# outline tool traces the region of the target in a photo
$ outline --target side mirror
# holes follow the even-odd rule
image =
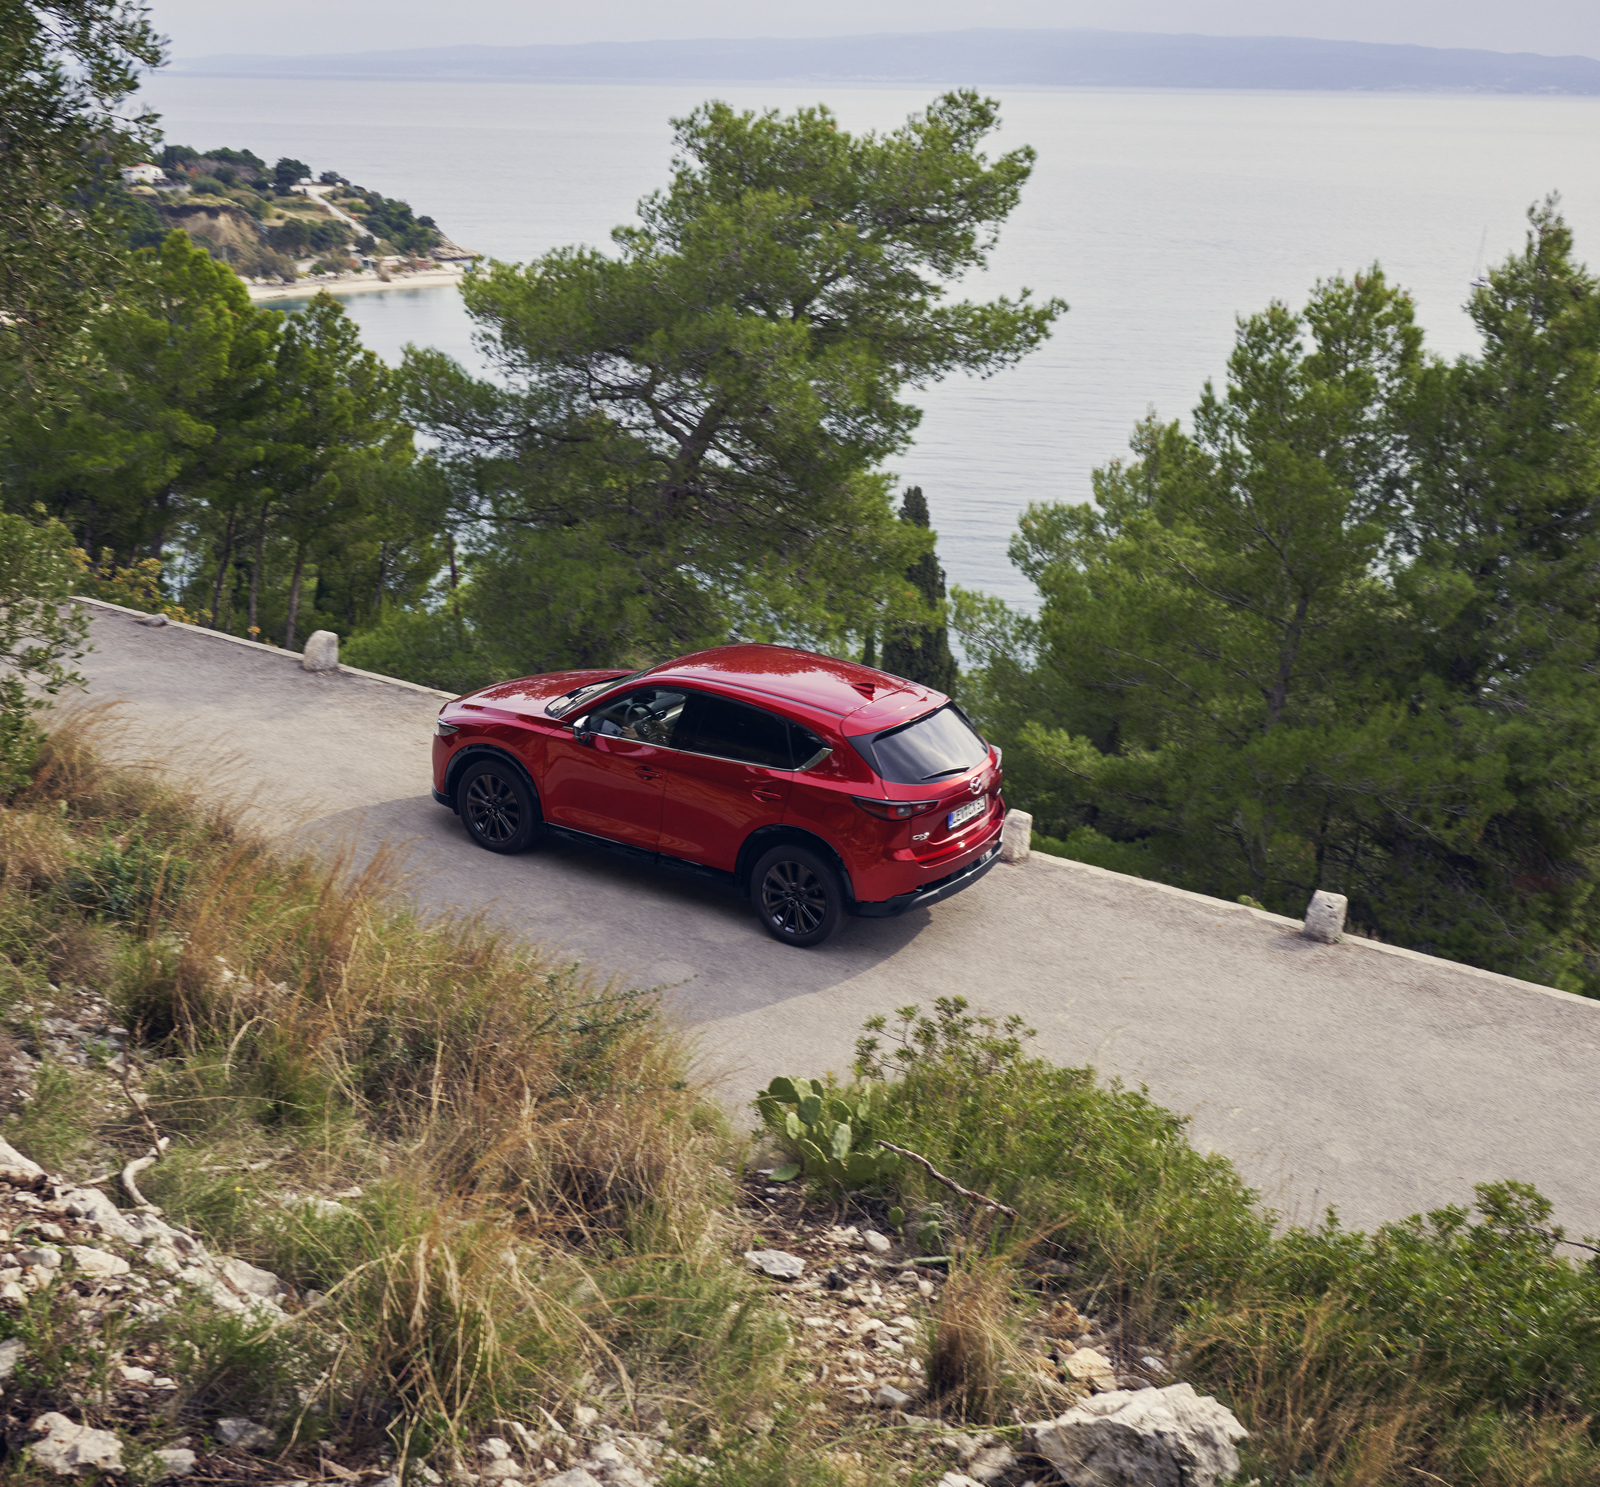
[[[595,734],[587,725],[588,719],[584,718],[577,721],[573,726],[573,736],[574,742],[580,745],[593,746]]]

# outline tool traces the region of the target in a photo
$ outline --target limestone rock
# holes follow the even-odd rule
[[[979,1450],[966,1464],[966,1474],[981,1484],[991,1484],[1003,1479],[1018,1465],[1018,1457],[1005,1445],[998,1445]]]
[[[479,1444],[479,1452],[486,1460],[495,1461],[508,1459],[511,1454],[511,1448],[504,1439],[497,1437],[488,1437]]]
[[[338,638],[335,632],[324,630],[317,630],[307,640],[303,651],[302,668],[309,672],[330,672],[338,670]]]
[[[53,1248],[35,1247],[17,1249],[18,1258],[23,1266],[37,1267],[42,1270],[53,1270],[59,1268],[62,1262],[61,1252]]]
[[[243,1296],[270,1299],[275,1297],[284,1290],[284,1284],[277,1275],[249,1264],[237,1258],[228,1258],[221,1262],[219,1268],[222,1275],[229,1285]]]
[[[0,1140],[0,1169],[24,1173],[31,1177],[44,1176],[44,1169],[23,1155],[3,1140]]]
[[[155,1455],[165,1467],[165,1475],[169,1477],[183,1477],[191,1474],[195,1466],[196,1452],[185,1448],[172,1448],[155,1451]]]
[[[113,1433],[94,1429],[75,1423],[63,1414],[51,1412],[37,1417],[31,1428],[45,1437],[31,1447],[30,1455],[34,1463],[59,1475],[68,1476],[87,1471],[122,1471],[121,1443]]]
[[[537,1487],[603,1487],[597,1478],[581,1468],[573,1468],[542,1480]]]
[[[487,1461],[480,1471],[480,1479],[485,1482],[517,1481],[522,1477],[522,1469],[516,1461],[508,1458]]]
[[[167,1226],[153,1216],[142,1214],[125,1214],[106,1194],[94,1189],[71,1188],[59,1191],[56,1205],[57,1211],[67,1215],[86,1219],[104,1235],[129,1243],[141,1243],[155,1231],[168,1231]]]
[[[960,1473],[951,1471],[945,1473],[936,1487],[984,1487],[971,1477]]]
[[[19,1339],[10,1339],[5,1341],[0,1341],[0,1382],[8,1379],[27,1352],[25,1345]]]
[[[168,616],[163,613],[156,613],[141,617],[135,622],[143,626],[156,628],[168,625],[169,621]]]
[[[802,1258],[783,1251],[770,1250],[746,1251],[743,1258],[755,1269],[777,1279],[790,1280],[798,1278],[804,1272],[805,1262]]]
[[[892,1246],[887,1237],[873,1230],[864,1230],[860,1236],[867,1248],[880,1255],[887,1254]]]
[[[1234,1443],[1248,1434],[1233,1414],[1211,1397],[1197,1395],[1188,1383],[1135,1392],[1115,1391],[1088,1398],[1056,1420],[1031,1426],[1034,1450],[1076,1487],[1208,1487],[1237,1473],[1240,1463]]]
[[[104,1250],[82,1245],[68,1245],[68,1251],[77,1269],[88,1277],[105,1278],[127,1274],[132,1270],[127,1261]]]
[[[911,1402],[911,1396],[894,1387],[886,1384],[879,1387],[872,1397],[872,1403],[879,1408],[902,1409]]]
[[[1323,943],[1336,943],[1342,937],[1348,906],[1347,896],[1319,890],[1315,891],[1306,912],[1302,933],[1306,938]]]
[[[1062,1367],[1066,1374],[1073,1380],[1099,1392],[1114,1392],[1117,1387],[1116,1375],[1109,1359],[1093,1348],[1078,1348],[1064,1360]]]
[[[225,1417],[217,1421],[216,1435],[228,1445],[248,1449],[264,1449],[272,1446],[275,1441],[274,1433],[266,1427],[243,1417]]]
[[[1000,860],[1005,863],[1019,864],[1027,860],[1031,853],[1031,837],[1033,826],[1032,814],[1018,810],[1009,810],[1006,816],[1003,828]]]
[[[586,1461],[580,1464],[586,1469],[591,1469],[608,1478],[613,1472],[627,1465],[627,1460],[619,1447],[612,1442],[605,1441],[592,1448]]]

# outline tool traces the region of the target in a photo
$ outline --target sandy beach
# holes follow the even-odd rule
[[[262,302],[311,297],[324,289],[337,296],[353,293],[406,289],[458,287],[466,275],[458,271],[441,269],[404,274],[394,274],[385,282],[372,273],[356,273],[336,278],[314,278],[299,280],[292,284],[251,284],[246,287],[251,301]]]

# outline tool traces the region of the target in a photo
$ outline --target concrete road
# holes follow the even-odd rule
[[[1039,1030],[1038,1050],[1060,1063],[1090,1063],[1192,1118],[1197,1143],[1226,1153],[1267,1202],[1291,1220],[1310,1221],[1332,1203],[1348,1225],[1365,1226],[1470,1197],[1472,1183],[1509,1177],[1537,1184],[1572,1233],[1600,1233],[1594,1152],[1600,1147],[1600,1003],[1360,940],[1322,947],[1299,937],[1296,922],[1053,858],[1003,866],[951,902],[889,921],[849,920],[828,945],[801,952],[771,942],[731,892],[566,844],[507,860],[471,846],[455,817],[429,798],[431,722],[444,695],[346,672],[311,676],[286,654],[182,627],[145,628],[126,612],[97,606],[86,670],[92,699],[119,702],[124,750],[254,798],[273,829],[347,838],[367,850],[383,840],[410,843],[414,891],[427,905],[478,909],[635,984],[658,985],[699,1032],[709,1065],[742,1098],[776,1073],[845,1072],[864,1017],[958,993],[982,1009],[1020,1013]]]

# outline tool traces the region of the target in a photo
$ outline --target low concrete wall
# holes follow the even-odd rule
[[[247,648],[252,651],[280,657],[303,669],[303,655],[278,646],[251,640],[201,626],[174,621],[168,618],[162,628],[168,627],[214,641]],[[334,668],[340,673],[363,678],[424,695],[437,697],[442,701],[450,700],[455,694],[341,664]],[[93,597],[79,595],[73,601],[96,611],[124,614],[141,623],[154,618],[149,613]]]

